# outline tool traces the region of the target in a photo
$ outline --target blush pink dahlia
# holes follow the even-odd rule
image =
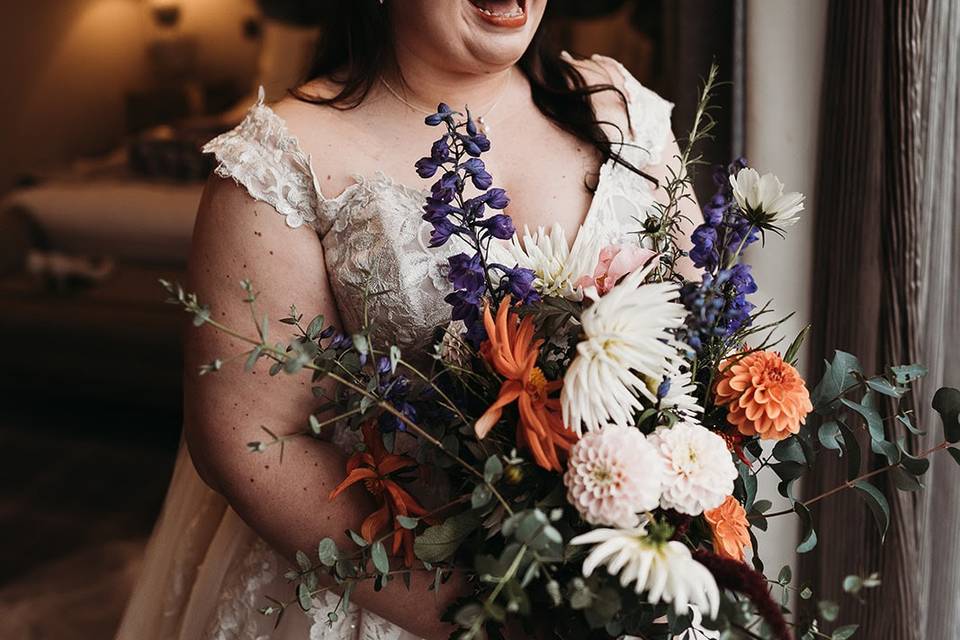
[[[653,446],[637,428],[608,424],[601,429],[588,432],[571,449],[564,478],[568,501],[575,506],[585,520],[591,524],[627,528],[636,527],[640,521],[638,514],[652,509],[659,505],[662,473],[662,463]]]
[[[738,472],[729,452],[725,441],[722,437],[698,424],[691,422],[679,422],[671,427],[660,427],[646,439],[654,446],[662,461],[664,477],[660,505],[666,509],[673,509],[680,513],[697,516],[705,510],[717,508],[732,491]]]

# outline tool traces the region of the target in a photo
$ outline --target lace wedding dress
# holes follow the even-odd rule
[[[443,271],[447,256],[458,250],[455,246],[428,250],[430,225],[419,218],[424,193],[381,174],[355,177],[355,183],[333,198],[322,194],[308,158],[280,118],[264,102],[262,95],[237,128],[211,141],[205,150],[217,156],[217,175],[237,181],[253,198],[271,204],[291,228],[309,226],[315,230],[323,245],[328,276],[346,331],[359,328],[363,284],[370,283],[385,294],[370,297],[368,310],[378,326],[391,333],[401,347],[415,348],[429,341],[433,328],[447,322],[450,312],[442,299],[448,290]],[[148,546],[142,573],[118,632],[118,640],[404,640],[414,637],[398,626],[354,605],[333,624],[328,622],[327,613],[337,604],[337,597],[327,591],[308,615],[290,610],[274,631],[274,619],[259,614],[267,595],[288,600],[292,590],[283,577],[290,565],[254,534],[224,500],[199,480],[185,447],[181,446],[167,500]],[[602,166],[595,195],[584,223],[606,243],[637,241],[631,233],[650,212],[653,196],[649,181],[610,161]],[[644,87],[615,61],[602,61],[621,74],[633,127],[621,154],[638,167],[658,164],[670,133],[671,104]]]

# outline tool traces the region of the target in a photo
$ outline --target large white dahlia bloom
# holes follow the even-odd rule
[[[723,437],[694,422],[680,422],[671,427],[661,427],[647,437],[648,441],[654,445],[664,464],[664,476],[660,503],[661,507],[690,515],[698,515],[704,511],[718,507],[733,490],[738,472]]]
[[[671,603],[677,615],[687,613],[688,606],[693,605],[704,615],[715,619],[719,606],[719,589],[713,576],[704,566],[692,558],[691,552],[683,543],[676,541],[657,541],[648,536],[645,525],[630,529],[595,529],[572,539],[570,544],[579,545],[594,544],[584,561],[582,569],[584,577],[589,577],[598,566],[605,565],[609,574],[618,576],[621,586],[626,587],[633,582],[636,593],[647,592],[646,600],[652,604],[661,602]]]
[[[655,404],[657,384],[673,369],[672,363],[679,358],[679,342],[674,338],[673,331],[682,325],[686,314],[684,307],[676,301],[678,288],[672,283],[642,283],[652,265],[629,275],[604,296],[597,299],[581,316],[583,339],[577,344],[577,352],[564,377],[561,402],[565,424],[579,434],[606,424],[632,425],[635,412],[643,406],[638,395]]]
[[[600,251],[599,240],[592,235],[588,227],[581,227],[576,235],[572,248],[568,245],[566,236],[562,227],[555,223],[548,231],[539,226],[533,234],[526,226],[522,238],[515,234],[508,248],[518,266],[532,270],[535,275],[534,288],[543,296],[558,296],[575,301],[581,300],[583,296],[582,288],[575,283],[578,279],[593,272]]]
[[[588,523],[623,528],[636,527],[640,522],[640,513],[656,508],[659,504],[662,474],[662,463],[655,449],[637,428],[609,424],[604,428],[587,433],[571,449],[564,478],[568,500]]]

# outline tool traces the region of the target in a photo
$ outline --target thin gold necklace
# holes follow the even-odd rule
[[[481,132],[489,137],[491,129],[487,119],[502,99],[506,92],[506,89],[512,75],[512,68],[511,68],[495,100],[483,115],[474,116]],[[436,112],[416,105],[407,100],[398,92],[381,76],[380,81],[384,86],[397,100],[411,109],[425,115],[430,115]]]

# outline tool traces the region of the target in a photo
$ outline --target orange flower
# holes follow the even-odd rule
[[[758,351],[739,358],[728,359],[721,367],[721,378],[715,388],[717,405],[726,405],[728,412],[728,421],[737,427],[740,433],[747,436],[758,436],[762,439],[781,440],[798,432],[807,415],[813,409],[804,381],[794,367],[784,361],[777,352]]]
[[[712,531],[714,551],[717,555],[744,562],[744,549],[751,546],[749,534],[749,526],[744,508],[733,496],[727,496],[724,502],[714,509],[705,511],[704,515]]]
[[[361,481],[380,504],[379,508],[365,519],[361,526],[360,535],[369,542],[373,542],[381,531],[392,523],[394,531],[392,553],[397,556],[403,550],[405,566],[412,566],[414,559],[413,543],[414,539],[413,532],[400,526],[396,519],[398,515],[417,517],[426,515],[426,510],[392,478],[392,474],[416,466],[416,462],[409,457],[388,453],[385,448],[379,431],[374,422],[368,422],[361,427],[366,450],[350,456],[346,466],[347,476],[328,496],[332,501],[347,488]]]
[[[559,398],[549,396],[562,387],[562,381],[548,381],[536,363],[542,340],[533,340],[534,329],[532,317],[528,316],[521,321],[516,313],[512,311],[509,297],[501,302],[495,321],[491,315],[489,305],[485,306],[483,318],[488,337],[481,350],[496,371],[505,378],[496,400],[476,423],[475,431],[478,438],[484,438],[499,420],[504,407],[515,401],[518,403],[520,419],[516,429],[518,446],[527,448],[538,465],[549,470],[562,471],[558,451],[567,451],[577,439],[576,435],[563,424]]]

